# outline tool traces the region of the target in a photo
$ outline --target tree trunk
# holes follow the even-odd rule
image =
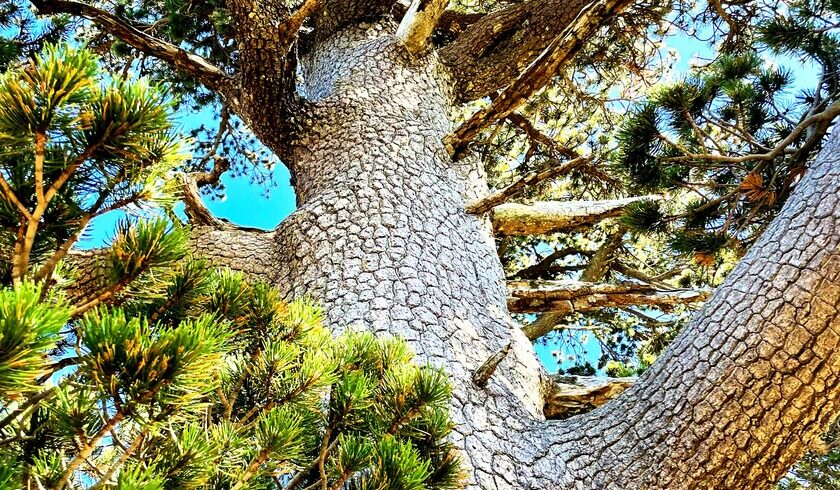
[[[243,262],[247,269],[268,279],[290,298],[311,295],[323,306],[328,324],[336,332],[349,328],[365,328],[384,335],[400,335],[409,341],[421,360],[446,368],[454,386],[453,418],[457,423],[455,441],[463,449],[472,484],[483,489],[514,485],[515,462],[505,455],[517,431],[542,417],[541,368],[531,346],[507,311],[504,277],[487,224],[464,211],[465,197],[476,197],[483,182],[479,171],[471,171],[469,162],[452,163],[441,141],[451,129],[449,81],[443,69],[429,57],[413,60],[395,40],[391,23],[346,29],[318,46],[302,63],[313,121],[307,136],[297,148],[295,171],[299,209],[282,223],[276,232],[243,239],[231,231],[213,231],[196,241],[221,263]],[[471,384],[472,371],[509,342],[512,350],[483,390]],[[243,252],[253,247],[250,241],[275,240],[268,260]]]
[[[838,152],[827,152],[786,205],[778,219],[702,311],[637,385],[601,409],[560,422],[543,420],[542,370],[529,341],[508,314],[504,276],[485,220],[465,212],[464,203],[487,191],[481,173],[469,160],[453,164],[441,141],[450,132],[451,82],[435,56],[413,57],[394,39],[395,26],[385,23],[346,28],[320,43],[302,61],[304,96],[312,102],[308,131],[294,150],[299,209],[274,232],[196,229],[195,247],[219,262],[265,278],[291,298],[310,295],[323,305],[327,322],[335,332],[354,327],[406,338],[422,360],[446,368],[454,386],[455,443],[462,448],[471,488],[762,488],[779,477],[816,439],[837,408],[839,357],[832,353],[837,342],[840,257],[838,250]],[[512,348],[482,389],[472,384],[472,372],[509,343]]]

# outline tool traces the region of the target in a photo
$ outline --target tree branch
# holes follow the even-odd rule
[[[563,315],[600,309],[641,305],[660,307],[701,302],[709,297],[709,291],[701,290],[660,290],[648,285],[634,283],[616,284],[583,282],[579,281],[510,281],[506,284],[508,288],[508,308],[513,313],[530,313],[551,312]],[[539,324],[535,322],[522,328],[527,337],[532,340],[542,337],[555,328],[556,324]]]
[[[547,442],[537,448],[547,455],[532,463],[548,469],[571,456],[586,461],[578,481],[590,489],[616,484],[622,488],[704,488],[717,482],[725,488],[757,488],[779,479],[814,444],[840,411],[840,358],[837,354],[840,318],[840,133],[836,130],[771,224],[689,324],[685,326],[638,382],[603,408],[575,420],[575,427],[587,427],[587,447],[581,449],[578,434],[569,435],[569,424],[546,424],[531,438]],[[560,470],[544,477],[559,477]]]
[[[708,298],[710,291],[686,289],[660,290],[648,285],[635,283],[612,284],[606,283],[594,283],[578,281],[509,281],[507,285],[508,291],[508,306],[510,311],[518,313],[531,313],[551,310],[556,311],[582,312],[601,308],[640,305],[658,305],[662,306],[700,302]]]
[[[461,159],[466,153],[467,145],[485,128],[510,114],[530,97],[548,84],[553,76],[575,56],[589,38],[593,37],[598,29],[631,4],[633,0],[594,0],[581,10],[577,16],[549,46],[504,90],[485,108],[477,112],[445,139],[453,159]]]
[[[554,375],[547,379],[544,390],[544,414],[547,419],[564,419],[587,412],[604,404],[617,396],[636,382],[636,377],[613,378],[590,376],[576,376]]]
[[[579,227],[595,223],[607,218],[619,216],[627,205],[641,200],[662,199],[661,196],[652,195],[600,201],[540,201],[529,204],[506,203],[495,206],[491,218],[494,230],[497,234],[513,236],[546,234],[561,231],[573,230]]]
[[[538,130],[526,117],[516,112],[512,112],[506,116],[507,120],[526,133],[531,140],[546,147],[549,152],[556,153],[570,159],[575,159],[581,157],[577,151],[559,144],[547,135]]]
[[[232,226],[215,217],[204,204],[201,199],[198,188],[198,180],[191,175],[185,174],[180,175],[180,197],[185,206],[185,212],[191,224],[196,225],[200,225],[211,226],[216,229],[220,230],[228,228],[232,228]]]
[[[455,38],[461,34],[469,27],[485,17],[486,13],[468,13],[451,10],[444,10],[437,22],[434,32],[451,38]],[[397,1],[391,8],[391,12],[395,18],[403,18],[409,10],[407,5]]]
[[[831,121],[840,114],[840,100],[827,108],[823,111],[810,116],[804,119],[782,140],[773,148],[769,151],[759,154],[751,154],[739,156],[734,156],[704,153],[700,154],[687,152],[683,155],[664,159],[667,161],[687,161],[696,160],[729,163],[741,163],[753,161],[767,161],[772,160],[782,155],[801,133],[813,125],[821,123],[827,123]]]
[[[514,277],[525,280],[534,279],[541,279],[541,276],[551,270],[553,265],[557,260],[570,255],[580,254],[581,255],[590,255],[592,254],[574,247],[564,247],[553,252],[535,264],[520,270],[515,273]]]
[[[75,0],[31,0],[41,14],[56,14],[63,13],[85,18],[94,23],[103,30],[144,53],[159,59],[179,70],[194,76],[203,84],[212,89],[217,90],[230,83],[230,78],[226,73],[203,58],[160,39],[154,37],[130,25],[124,20],[109,12]]]
[[[270,0],[227,0],[227,5],[234,22],[234,35],[239,53],[241,96],[237,113],[248,125],[265,145],[269,148],[293,171],[293,144],[304,130],[305,114],[308,106],[296,92],[297,64],[297,55],[290,55],[291,47],[297,39],[299,30],[307,18],[323,9],[324,0],[306,0],[298,10],[290,13],[285,2]]]
[[[565,28],[571,24],[576,16],[587,4],[589,0],[529,0],[485,15],[468,27],[450,44],[439,50],[441,60],[449,69],[456,81],[455,95],[462,102],[479,99],[505,87],[521,73],[555,38]]]
[[[485,197],[468,204],[465,212],[473,214],[482,214],[489,211],[507,201],[529,187],[560,176],[566,175],[575,169],[590,162],[587,158],[580,157],[565,163],[555,165],[541,172],[536,170],[530,172],[515,182]]]
[[[623,226],[611,234],[592,256],[579,279],[581,281],[593,283],[599,283],[605,280],[610,268],[616,257],[616,253],[623,243],[623,238],[626,231]],[[550,311],[540,315],[532,322],[523,328],[527,335],[535,336],[533,340],[554,330],[570,312],[556,311]]]

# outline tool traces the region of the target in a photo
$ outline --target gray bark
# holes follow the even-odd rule
[[[598,201],[539,201],[528,204],[506,203],[497,206],[490,212],[495,234],[513,236],[528,236],[555,233],[561,231],[572,231],[587,225],[591,225],[607,218],[620,216],[625,208],[632,203],[645,200],[659,200],[663,197],[653,195]]]
[[[383,335],[405,336],[422,359],[447,369],[454,385],[453,416],[457,423],[455,441],[462,449],[471,488],[760,488],[768,486],[814,442],[838,407],[840,357],[832,353],[839,339],[840,255],[838,248],[840,145],[835,141],[801,183],[773,225],[663,356],[635,386],[600,409],[562,421],[544,421],[541,368],[529,342],[508,314],[503,274],[485,221],[464,211],[464,203],[487,189],[470,159],[453,165],[440,141],[450,130],[451,80],[433,56],[419,59],[409,56],[392,35],[396,26],[384,24],[348,28],[317,44],[302,62],[306,96],[311,104],[311,127],[294,151],[300,208],[273,232],[261,233],[204,228],[196,230],[195,247],[220,263],[245,270],[275,284],[289,299],[310,294],[322,303],[331,329],[366,328]],[[509,343],[511,349],[483,389],[472,384],[471,372]]]

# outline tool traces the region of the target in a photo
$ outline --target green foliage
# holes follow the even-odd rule
[[[247,281],[239,274],[215,270],[202,261],[157,262],[152,269],[173,268],[166,290],[199,283],[203,292],[166,297],[180,307],[172,310],[159,300],[126,293],[124,307],[99,306],[69,324],[70,309],[56,299],[42,299],[39,289],[26,283],[1,292],[0,312],[23,340],[13,343],[30,358],[29,370],[14,370],[22,355],[0,357],[0,396],[10,421],[4,432],[49,434],[52,441],[44,450],[11,457],[0,472],[2,477],[19,483],[22,473],[37,482],[56,481],[79,453],[73,441],[81,433],[96,448],[89,461],[103,471],[116,464],[112,477],[101,482],[110,488],[271,488],[272,477],[289,479],[299,474],[301,489],[317,481],[321,450],[330,485],[340,481],[349,488],[457,488],[461,474],[454,448],[446,440],[453,427],[447,411],[451,391],[445,375],[438,369],[416,366],[405,342],[392,338],[378,339],[369,333],[348,333],[333,339],[323,327],[317,309],[307,302],[287,304],[267,285]],[[31,399],[47,394],[35,404],[39,411],[12,412],[24,393]],[[2,450],[17,453],[25,443],[5,436]],[[110,426],[123,445],[110,447],[102,441]],[[87,488],[83,471],[70,474],[73,488]],[[70,368],[57,371],[49,369],[65,358],[71,359]],[[62,340],[78,337],[76,347],[61,348]],[[47,371],[56,389],[40,386]],[[228,308],[224,298],[234,300],[236,308]],[[168,314],[149,318],[164,309]]]
[[[170,225],[165,219],[159,218],[136,225],[124,220],[119,226],[117,236],[111,245],[107,259],[108,266],[114,283],[125,280],[127,278],[134,279],[146,270],[171,264],[183,258],[187,252],[187,229],[177,226],[169,230]]]
[[[70,317],[70,310],[67,305],[59,302],[41,302],[42,288],[27,282],[13,290],[6,289],[0,292],[0,398],[7,402],[38,388],[36,381],[48,368],[48,360],[43,354],[54,348],[60,339],[59,333]]]
[[[448,411],[451,389],[444,373],[429,366],[417,366],[407,343],[395,338],[378,339],[369,333],[346,333],[334,339],[324,327],[317,307],[309,300],[286,303],[274,288],[188,255],[189,229],[160,216],[121,220],[108,247],[73,258],[74,268],[62,262],[92,217],[129,205],[167,204],[174,198],[163,177],[181,159],[180,144],[173,136],[168,118],[173,104],[166,91],[147,83],[111,79],[99,72],[97,59],[89,51],[52,45],[26,64],[12,68],[0,78],[0,175],[10,187],[0,198],[0,270],[7,271],[0,286],[0,488],[98,488],[137,489],[277,488],[295,480],[294,489],[323,484],[334,488],[455,488],[461,485],[459,461],[447,440],[453,427]],[[33,241],[22,240],[20,230],[35,232]]]
[[[620,222],[631,230],[643,233],[647,233],[661,231],[665,229],[666,225],[664,221],[665,215],[662,210],[660,201],[652,200],[641,200],[628,205],[624,210],[624,215],[620,218]]]
[[[625,173],[630,187],[639,191],[683,193],[686,197],[667,216],[649,205],[636,204],[627,210],[623,222],[633,230],[641,232],[669,231],[673,238],[669,241],[675,252],[697,257],[720,253],[725,247],[737,254],[753,241],[768,223],[791,190],[806,161],[814,156],[819,148],[819,138],[805,139],[790,117],[795,108],[789,106],[785,95],[792,82],[791,73],[781,68],[768,70],[755,52],[748,51],[738,54],[724,54],[694,75],[674,84],[658,88],[647,101],[628,114],[617,136],[616,166]],[[836,97],[829,87],[829,93],[822,95],[817,106],[806,106],[798,110],[813,111],[828,107]],[[791,139],[785,144],[800,145],[799,150],[770,152],[789,134]]]
[[[110,77],[98,68],[98,59],[89,51],[62,45],[49,45],[33,59],[10,68],[0,78],[0,175],[4,181],[3,201],[0,205],[0,252],[7,267],[4,280],[20,280],[29,274],[41,279],[51,274],[57,263],[77,240],[90,220],[109,211],[158,205],[170,206],[174,200],[171,186],[163,179],[185,156],[171,129],[169,119],[173,104],[164,90],[145,81],[128,82]],[[20,232],[21,224],[39,230],[29,239]]]

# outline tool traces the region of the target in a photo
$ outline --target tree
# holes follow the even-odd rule
[[[664,24],[670,6],[610,0],[591,2],[497,2],[487,11],[448,10],[446,2],[417,0],[407,7],[394,1],[308,0],[291,5],[268,0],[197,3],[145,2],[111,6],[64,0],[33,0],[42,14],[67,14],[91,21],[94,45],[112,48],[114,66],[133,66],[120,56],[127,50],[155,61],[151,70],[162,77],[178,72],[179,90],[192,94],[197,103],[219,100],[226,115],[234,114],[292,171],[300,208],[274,231],[244,230],[214,218],[191,201],[191,246],[195,253],[274,285],[286,300],[310,294],[324,307],[327,324],[336,334],[354,326],[405,337],[421,358],[447,370],[453,382],[454,444],[462,451],[472,487],[554,488],[558,485],[617,488],[750,488],[773,483],[818,439],[835,414],[837,359],[831,353],[836,336],[838,290],[837,177],[836,142],[815,156],[836,113],[832,44],[836,4],[795,4],[789,20],[752,4],[711,2],[701,8],[729,55],[718,66],[729,70],[761,31],[766,47],[804,49],[828,68],[804,107],[773,109],[780,78],[751,65],[719,82],[700,76],[661,93],[626,122],[620,155],[626,174],[619,183],[645,181],[641,170],[667,170],[666,177],[648,182],[655,191],[675,185],[711,188],[709,202],[674,211],[637,198],[617,230],[602,230],[622,242],[630,229],[661,230],[663,219],[681,233],[677,249],[703,261],[738,242],[751,247],[704,307],[633,386],[600,409],[560,421],[544,421],[546,400],[600,405],[614,393],[599,388],[582,396],[550,390],[529,342],[509,311],[589,314],[593,308],[663,305],[703,297],[704,291],[681,291],[618,260],[607,238],[598,250],[572,250],[587,259],[588,277],[605,284],[534,283],[514,285],[509,299],[504,272],[489,232],[507,217],[541,226],[516,233],[543,233],[594,224],[630,203],[612,202],[617,171],[606,168],[609,140],[589,155],[546,136],[537,120],[544,116],[534,100],[571,100],[582,90],[570,73],[584,66],[617,70],[615,59],[645,60],[649,27]],[[494,144],[509,125],[526,135],[532,150],[522,151],[525,172],[489,191],[482,161],[469,153]],[[577,195],[590,198],[559,211],[554,205],[499,206],[548,180],[564,177],[588,185],[599,180],[606,200],[587,187]],[[773,110],[794,122],[766,132],[771,116],[746,120],[725,110],[720,94],[739,97],[740,109]],[[207,154],[205,184],[230,164],[223,150]],[[476,108],[456,128],[450,118],[454,108],[476,100]],[[703,233],[689,221],[709,209],[715,233]],[[629,285],[612,280],[620,268],[622,277],[643,277]],[[650,125],[657,116],[669,115],[668,128]],[[718,183],[714,170],[737,170]],[[633,145],[630,137],[643,129],[647,137]],[[680,19],[697,11],[676,12]]]
[[[86,50],[47,46],[45,53],[0,79],[0,97],[5,102],[0,125],[6,147],[2,185],[6,201],[4,230],[11,230],[3,263],[8,267],[0,297],[0,480],[1,488],[146,488],[359,488],[455,488],[461,479],[458,456],[446,438],[453,427],[447,408],[451,388],[442,370],[413,363],[413,354],[401,338],[376,338],[368,332],[350,332],[333,339],[323,325],[318,308],[305,301],[287,303],[266,283],[246,281],[242,274],[215,268],[188,255],[188,230],[163,218],[121,224],[109,248],[87,256],[97,273],[94,277],[58,266],[93,215],[111,209],[166,203],[167,185],[159,173],[180,157],[168,131],[171,104],[164,103],[161,90],[141,82],[112,81],[103,85],[94,57]]]

